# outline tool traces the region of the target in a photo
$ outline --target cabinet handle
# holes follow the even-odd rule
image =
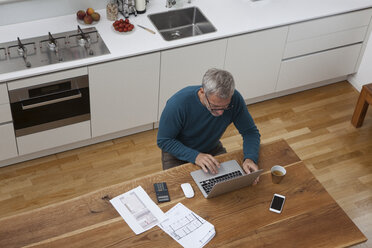
[[[38,107],[52,104],[60,102],[67,101],[73,99],[81,98],[82,96],[81,92],[78,93],[78,94],[65,97],[55,99],[38,103],[28,105],[24,106],[22,103],[22,110],[25,110],[34,108]]]

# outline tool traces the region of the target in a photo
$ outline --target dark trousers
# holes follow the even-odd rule
[[[169,153],[162,150],[162,162],[163,170],[169,169],[180,165],[183,164],[188,163],[187,161],[183,161],[178,159]],[[213,155],[211,156],[215,156],[226,153],[227,152],[225,148],[223,146],[221,142],[219,142],[217,146],[209,152],[206,153]]]

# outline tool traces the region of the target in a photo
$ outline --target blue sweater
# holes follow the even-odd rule
[[[209,111],[200,101],[198,95],[198,91],[201,86],[189,86],[179,91],[169,99],[162,113],[160,120],[157,138],[157,144],[162,150],[171,154],[181,160],[194,163],[197,156],[200,152],[207,153],[216,147],[221,137],[229,125],[233,122],[236,127],[243,138],[243,143],[244,159],[250,158],[257,164],[260,142],[260,134],[251,116],[248,111],[244,101],[239,92],[235,90],[231,100],[232,108],[225,111],[221,116],[215,117]]]

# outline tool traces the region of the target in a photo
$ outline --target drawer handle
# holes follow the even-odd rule
[[[80,98],[82,97],[82,95],[80,91],[78,94],[65,97],[55,99],[38,103],[28,105],[24,106],[22,103],[22,110],[25,110],[34,108],[39,107],[56,103],[70,100]]]

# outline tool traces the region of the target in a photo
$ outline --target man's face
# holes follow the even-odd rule
[[[211,113],[212,115],[217,117],[222,115],[224,112],[224,111],[229,109],[230,107],[231,97],[226,99],[218,97],[217,95],[213,94],[208,95],[208,97],[203,91],[204,95],[203,93],[205,100],[205,104],[208,109]]]

